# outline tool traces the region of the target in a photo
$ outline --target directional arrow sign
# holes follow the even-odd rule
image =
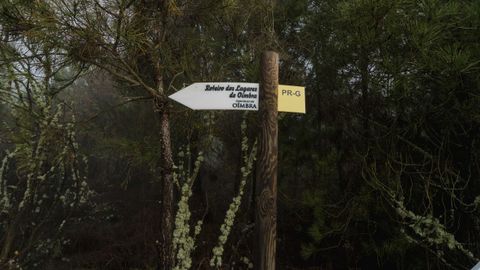
[[[194,110],[258,110],[259,85],[258,83],[226,82],[204,82],[202,83],[195,83],[169,96],[172,99]]]

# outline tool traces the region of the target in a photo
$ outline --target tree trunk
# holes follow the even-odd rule
[[[166,60],[162,58],[161,50],[162,44],[167,44],[167,34],[173,21],[170,15],[170,1],[160,1],[147,1],[146,5],[142,4],[143,8],[147,8],[146,13],[154,9],[154,16],[153,25],[151,25],[151,30],[154,38],[150,54],[150,58],[154,72],[153,76],[157,90],[157,94],[155,97],[155,109],[158,114],[160,123],[160,135],[162,155],[161,160],[162,195],[161,204],[162,211],[161,226],[162,240],[160,254],[160,261],[159,268],[166,270],[171,270],[174,264],[173,243],[174,217],[174,208],[173,161],[169,120],[168,96],[166,96],[165,81],[165,71],[164,66]]]
[[[2,237],[3,243],[2,241],[2,246],[0,255],[0,269],[4,269],[1,266],[7,263],[10,255],[14,246],[15,238],[17,237],[18,229],[18,225],[22,223],[21,222],[25,214],[25,210],[19,210],[19,212],[11,216],[14,216],[12,220],[9,223],[5,231],[5,233]],[[27,206],[28,208],[28,202],[27,204],[26,208]]]
[[[10,253],[16,233],[16,225],[13,221],[11,225],[10,223],[6,232],[1,252],[0,259],[0,266],[6,263]]]
[[[369,66],[369,58],[367,49],[362,48],[360,52],[360,58],[359,62],[360,76],[361,103],[361,113],[364,118],[363,120],[364,124],[363,128],[364,128],[363,134],[366,139],[369,139],[370,135],[370,131],[371,111],[371,105],[369,101],[370,97],[369,88],[370,81]]]
[[[160,260],[161,269],[168,270],[172,269],[173,261],[173,243],[172,245],[173,229],[174,196],[173,187],[173,162],[169,121],[169,113],[167,103],[167,101],[158,96],[155,100],[155,106],[158,113],[160,124],[160,137],[162,153],[161,162],[162,195],[161,201],[162,209],[161,231],[162,236]]]

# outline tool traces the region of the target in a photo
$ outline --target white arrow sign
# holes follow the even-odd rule
[[[194,110],[258,110],[259,84],[257,83],[229,82],[205,82],[203,83],[195,83],[169,96],[172,99]]]

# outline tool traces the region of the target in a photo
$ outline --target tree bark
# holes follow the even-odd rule
[[[6,264],[9,257],[16,233],[16,221],[9,224],[5,234],[2,248],[0,258],[0,266]]]
[[[160,125],[160,135],[162,155],[161,160],[161,170],[162,190],[161,207],[162,211],[161,230],[162,235],[160,261],[161,269],[168,270],[172,269],[173,265],[173,228],[174,197],[173,186],[173,162],[169,121],[169,112],[166,100],[158,96],[155,100],[155,106],[159,117]]]

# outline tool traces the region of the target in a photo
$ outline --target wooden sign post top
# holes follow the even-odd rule
[[[279,58],[278,54],[274,52],[265,52],[262,57],[261,64],[261,72],[260,111],[259,118],[260,131],[258,143],[258,147],[256,185],[256,217],[255,226],[256,236],[255,259],[254,268],[261,270],[275,270],[276,244],[277,188],[278,130],[278,96],[277,92],[278,88]]]

